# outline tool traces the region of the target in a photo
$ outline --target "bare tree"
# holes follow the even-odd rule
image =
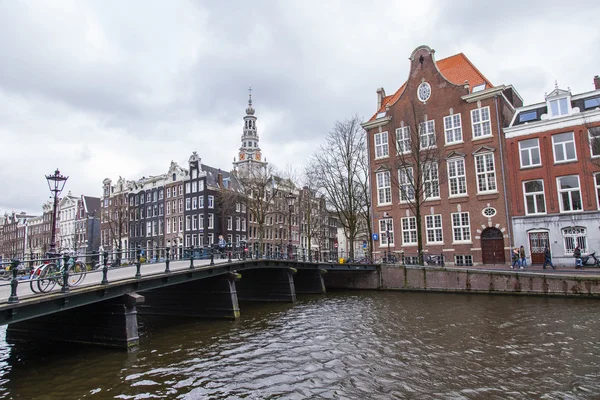
[[[262,251],[265,236],[265,226],[268,216],[279,213],[274,206],[278,194],[281,186],[277,182],[281,179],[276,177],[274,166],[268,165],[252,167],[240,171],[236,171],[236,177],[240,184],[246,201],[248,212],[258,226],[258,235],[259,249]]]
[[[120,251],[116,258],[120,259],[120,255],[122,239],[127,238],[127,226],[129,214],[127,198],[127,193],[121,193],[112,197],[112,204],[105,210],[105,220],[108,224],[111,239],[113,243],[113,249]]]
[[[342,121],[336,122],[333,129],[329,132],[325,139],[325,143],[317,151],[311,160],[310,168],[318,186],[326,194],[328,202],[334,209],[350,243],[350,253],[354,255],[354,242],[357,235],[360,217],[366,206],[364,201],[363,186],[368,185],[367,178],[361,166],[362,161],[366,155],[366,138],[360,124],[360,119],[357,115]]]
[[[440,194],[440,183],[443,175],[439,170],[443,156],[441,143],[437,143],[433,120],[427,120],[425,109],[417,110],[412,102],[403,116],[403,124],[398,131],[394,144],[396,155],[391,157],[390,174],[392,186],[398,187],[400,194],[400,202],[406,205],[412,213],[416,221],[416,229],[419,263],[423,263],[423,214],[424,202],[432,198],[438,198]]]

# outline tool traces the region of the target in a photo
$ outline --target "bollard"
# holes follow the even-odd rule
[[[229,251],[228,254],[228,263],[231,263],[232,261],[231,255],[231,251]]]
[[[166,247],[166,256],[165,265],[166,263],[165,273],[169,273],[171,272],[169,267],[170,265],[170,247]]]
[[[107,274],[108,272],[108,251],[104,251],[103,254],[103,269],[102,267],[103,276],[101,284],[105,285],[108,284]]]
[[[136,271],[135,278],[141,278],[141,250],[138,248],[136,256],[137,259],[136,264]]]
[[[12,259],[11,262],[11,268],[12,278],[10,286],[11,286],[11,293],[8,299],[8,303],[18,303],[19,300],[17,295],[18,277],[17,279],[18,271],[18,267],[20,263],[21,262],[17,259]]]
[[[445,266],[444,255],[442,254],[444,253],[440,254],[440,264],[443,269]]]
[[[193,264],[194,258],[194,245],[190,246],[190,264],[189,269],[194,269],[194,262]]]
[[[210,253],[210,263],[209,265],[213,266],[214,264],[214,248],[211,248]]]
[[[63,269],[62,274],[63,284],[61,290],[62,293],[66,293],[69,292],[69,281],[68,283],[69,273],[68,275],[69,269],[68,262],[70,258],[71,257],[67,254],[64,255],[63,265]]]

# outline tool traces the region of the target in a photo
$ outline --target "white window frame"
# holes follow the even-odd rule
[[[227,216],[227,230],[232,230],[233,228],[233,221],[232,216]]]
[[[471,243],[471,233],[470,224],[471,220],[470,217],[469,212],[457,212],[455,213],[451,213],[452,227],[452,233],[453,243]],[[463,216],[465,215],[467,216],[468,224],[464,224]],[[455,224],[455,216],[458,216],[458,220],[459,224]]]
[[[214,214],[210,213],[208,215],[208,225],[207,229],[214,229]]]
[[[468,195],[468,191],[466,177],[466,165],[465,158],[462,157],[447,159],[448,188],[449,186],[449,197],[462,197]],[[452,182],[456,180],[456,185],[457,193],[452,194]],[[451,173],[451,164],[455,164],[456,175],[452,176]],[[462,163],[462,173],[460,173],[459,164]],[[464,191],[461,192],[461,182],[464,187]]]
[[[563,243],[566,254],[573,255],[576,245],[579,245],[582,254],[587,252],[587,230],[585,227],[577,226],[571,227],[566,227],[561,230],[561,233],[563,237]]]
[[[547,103],[548,112],[551,117],[558,117],[568,115],[571,113],[571,102],[569,96],[562,96],[564,97],[555,98],[548,100]],[[556,104],[557,110],[556,108],[557,114],[553,108],[553,104]],[[566,103],[561,106],[561,100],[564,100]],[[565,110],[563,106],[567,106]]]
[[[407,154],[411,152],[411,147],[410,126],[405,126],[396,129],[396,138],[397,154]]]
[[[388,245],[387,228],[386,224],[389,224],[390,228],[389,233],[389,245],[394,247],[394,231],[393,218],[383,218],[379,220],[379,227],[380,247]]]
[[[472,109],[471,112],[472,134],[474,140],[477,139],[491,137],[492,133],[490,107],[488,106]],[[484,111],[487,111],[487,119],[484,119]],[[486,134],[486,126],[489,130],[489,133]],[[479,131],[479,134],[476,132]]]
[[[420,123],[419,126],[419,146],[420,150],[424,150],[434,148],[436,147],[435,122],[434,120],[427,120]],[[428,142],[424,146],[424,141]]]
[[[553,158],[555,164],[566,163],[570,162],[577,161],[577,152],[575,140],[574,132],[563,132],[552,135],[552,140]],[[566,146],[568,143],[572,143],[574,155],[574,158],[568,160],[567,155]],[[571,140],[556,143],[555,138],[560,135],[565,135],[570,133],[571,137]],[[562,147],[563,153],[565,159],[561,160],[557,160],[556,155],[557,157],[556,147],[558,146]]]
[[[448,116],[444,117],[444,132],[445,144],[448,145],[463,143],[464,142],[463,138],[462,125],[461,114],[460,113],[456,114],[452,114]],[[449,135],[452,140],[449,140]]]
[[[402,241],[403,245],[409,246],[418,244],[417,229],[417,222],[416,217],[413,216],[401,218]]]
[[[532,179],[534,180],[523,181],[522,183],[523,191],[523,195],[525,215],[543,215],[547,213],[546,201],[545,196],[545,187],[543,179]],[[536,182],[538,181],[542,183],[542,190],[535,192],[526,192],[526,184],[532,182]],[[534,207],[536,212],[532,213],[528,212],[527,201],[527,196],[533,196]],[[539,212],[537,205],[537,198],[540,194],[543,198],[544,208],[544,212]]]
[[[426,228],[426,240],[428,244],[443,244],[442,214],[433,214],[425,216]],[[430,240],[430,233],[433,238],[433,240]]]
[[[600,125],[599,127],[595,127],[591,128],[588,129],[588,134],[591,158],[599,158],[600,156]],[[597,130],[597,134],[592,134],[592,129]],[[597,144],[594,148],[593,142],[596,140]],[[594,149],[598,150],[598,154],[594,154]]]
[[[413,168],[411,167],[406,167],[398,169],[398,182],[400,203],[407,203],[415,199],[414,179]]]
[[[498,192],[497,185],[494,154],[492,153],[482,153],[474,155],[474,160],[476,176],[477,186],[477,194],[493,193]],[[480,163],[479,162],[480,159],[483,159],[482,164],[483,170],[479,170]],[[491,170],[487,162],[491,158]],[[482,181],[485,186],[482,190],[481,185]],[[483,181],[479,179],[483,176]]]
[[[595,173],[593,176],[597,202],[597,209],[599,209],[600,211],[600,171],[599,173]]]
[[[423,195],[425,200],[431,200],[440,199],[439,171],[439,168],[437,162],[427,162],[423,167]],[[428,197],[428,193],[433,194]]]
[[[519,146],[519,150],[520,168],[528,168],[537,167],[542,165],[541,154],[539,142],[539,138],[534,138],[530,139],[523,140],[518,142]],[[532,142],[535,141],[536,145],[532,147],[522,147],[523,143],[528,142]],[[530,163],[526,165],[524,163],[523,154],[527,152],[529,159]],[[536,150],[539,162],[537,163],[533,163],[533,154]]]
[[[376,173],[377,190],[378,194],[377,198],[378,200],[378,206],[392,204],[392,199],[391,182],[390,171],[382,171]]]
[[[375,133],[374,136],[375,160],[389,157],[389,138],[388,133],[386,130],[385,132]]]
[[[208,195],[208,208],[214,208],[214,196],[212,195]]]
[[[583,203],[580,178],[578,174],[576,175],[570,175],[557,177],[556,180],[559,206],[562,213],[572,213],[584,211],[583,207]],[[567,178],[570,177],[577,177],[578,184],[577,188],[565,189],[561,189],[560,180],[563,178]],[[580,208],[576,210],[573,209],[573,198],[571,193],[577,191],[579,194]],[[562,199],[562,193],[569,193],[569,200],[570,210],[565,210]]]

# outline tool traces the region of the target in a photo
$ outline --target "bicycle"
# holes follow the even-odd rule
[[[52,262],[42,266],[40,270],[37,274],[37,288],[42,294],[53,290],[56,285],[62,286],[64,285],[63,274],[66,267],[68,276],[67,281],[68,287],[74,287],[80,284],[84,279],[87,273],[88,269],[87,265],[83,262],[70,257],[65,266],[63,258],[58,258],[56,262]]]

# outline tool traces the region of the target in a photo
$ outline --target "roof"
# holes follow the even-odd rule
[[[463,53],[459,53],[435,62],[441,74],[449,81],[457,85],[463,85],[467,80],[471,88],[479,85],[485,83],[487,89],[494,86],[470,61]],[[393,105],[400,97],[406,86],[406,81],[393,95],[387,96],[383,99],[381,108],[371,117],[370,121],[374,120],[377,114],[386,110],[387,105]]]
[[[84,208],[86,213],[88,213],[92,214],[100,210],[100,198],[96,197],[87,196],[83,195]]]

